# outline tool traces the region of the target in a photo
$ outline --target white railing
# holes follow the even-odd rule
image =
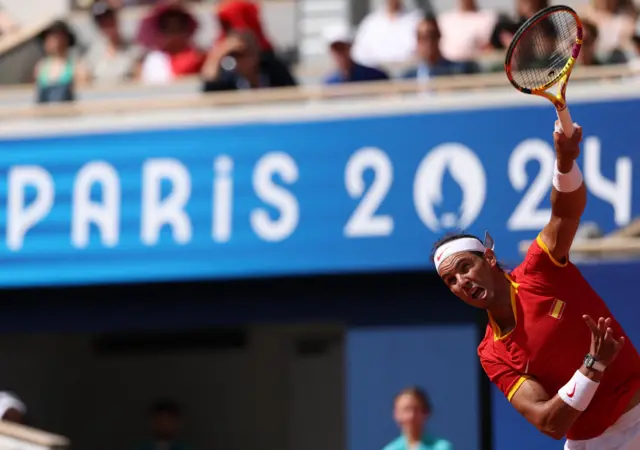
[[[11,423],[10,422],[0,421],[0,450],[63,450],[69,448],[69,440],[64,437],[33,428]]]
[[[486,74],[445,77],[434,79],[427,87],[413,80],[405,80],[347,84],[334,86],[305,86],[293,88],[279,88],[259,90],[202,94],[196,90],[200,83],[193,80],[184,80],[181,85],[191,84],[195,92],[187,93],[161,95],[162,87],[151,87],[132,84],[110,87],[98,87],[85,89],[84,93],[94,92],[111,93],[109,98],[79,101],[74,103],[38,105],[33,104],[21,105],[7,105],[0,107],[0,121],[33,118],[56,118],[83,115],[91,115],[152,112],[176,110],[189,110],[206,108],[291,103],[299,104],[348,98],[362,98],[398,96],[423,93],[427,91],[432,94],[456,93],[474,91],[484,91],[492,89],[512,89],[503,73]],[[617,80],[633,76],[632,72],[627,65],[577,68],[572,75],[572,84],[569,88],[569,97],[579,82],[602,82],[606,80]],[[123,97],[124,93],[143,89],[149,94],[142,97],[134,96]],[[0,98],[11,93],[25,87],[0,90]]]

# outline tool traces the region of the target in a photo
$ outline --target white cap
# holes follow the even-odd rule
[[[323,37],[328,46],[335,43],[351,43],[353,40],[353,34],[351,28],[348,24],[342,23],[338,23],[327,26],[323,31]]]
[[[24,414],[26,413],[26,406],[18,397],[11,393],[3,390],[0,394],[0,419],[5,415],[8,410],[14,409]]]

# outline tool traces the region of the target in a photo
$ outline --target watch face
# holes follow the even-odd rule
[[[585,366],[588,368],[592,368],[593,365],[595,361],[593,357],[591,355],[587,355],[585,358]]]

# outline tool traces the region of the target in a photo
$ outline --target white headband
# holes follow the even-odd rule
[[[477,252],[484,253],[488,248],[492,248],[493,244],[489,235],[488,243],[491,247],[485,246],[481,241],[476,238],[468,237],[464,237],[447,242],[442,245],[436,250],[434,260],[436,270],[439,274],[439,268],[442,262],[444,262],[448,257],[460,252]]]

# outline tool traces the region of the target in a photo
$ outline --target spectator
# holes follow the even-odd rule
[[[227,38],[220,44],[211,50],[203,67],[202,76],[204,82],[203,87],[204,92],[292,86],[296,84],[294,79],[288,71],[260,59],[260,48],[254,34],[248,30],[235,30],[230,32]]]
[[[246,29],[253,32],[258,42],[261,52],[266,53],[272,53],[274,49],[273,45],[267,37],[260,17],[260,11],[258,6],[254,0],[221,0],[216,8],[216,15],[221,31],[216,43],[218,44],[224,41],[230,31]]]
[[[486,10],[479,10],[475,0],[458,0],[458,8],[442,13],[438,19],[442,33],[441,49],[444,57],[452,61],[468,61],[478,57],[483,52],[489,49],[492,34],[497,22],[497,13]]]
[[[548,0],[517,0],[516,5],[516,15],[515,19],[505,16],[499,17],[492,33],[491,40],[491,46],[496,49],[506,49],[510,44],[513,37],[519,28],[531,17],[540,10],[549,6]]]
[[[583,66],[598,66],[602,64],[596,56],[596,45],[598,37],[598,29],[594,24],[588,21],[583,21],[583,28],[584,32],[583,37],[583,41],[580,53],[578,57],[578,62]]]
[[[13,33],[20,29],[19,25],[15,22],[9,13],[0,5],[0,36],[5,36]]]
[[[338,84],[354,82],[389,80],[387,74],[380,70],[362,65],[354,62],[351,56],[351,50],[353,37],[348,25],[339,24],[327,27],[324,31],[324,36],[325,40],[329,46],[331,54],[338,69],[325,80],[325,84]]]
[[[41,33],[40,37],[45,53],[44,57],[37,62],[34,73],[37,89],[37,102],[42,103],[74,101],[75,97],[75,86],[87,82],[88,74],[85,65],[72,55],[71,51],[77,42],[74,34],[64,21],[56,21],[47,29]]]
[[[473,61],[455,62],[450,61],[442,54],[440,42],[441,37],[438,22],[434,16],[428,15],[419,24],[417,30],[417,53],[419,62],[416,68],[411,69],[404,74],[404,78],[413,79],[417,79],[424,82],[434,77],[441,76],[461,74],[470,74],[479,72],[477,64]]]
[[[430,417],[432,412],[430,401],[426,393],[422,389],[415,387],[410,387],[400,392],[396,397],[394,403],[394,418],[400,429],[401,429],[402,435],[387,445],[383,450],[452,450],[451,443],[443,439],[439,439],[425,433],[426,424]]]
[[[138,39],[140,43],[151,50],[144,59],[141,70],[141,80],[146,83],[165,84],[185,76],[199,74],[205,59],[205,54],[198,49],[193,42],[193,38],[198,25],[194,17],[181,4],[165,1],[157,5],[153,10],[150,16],[144,19],[138,34]]]
[[[169,400],[160,400],[153,404],[150,409],[151,429],[151,437],[150,441],[142,444],[137,450],[156,450],[160,449],[169,450],[188,450],[189,448],[185,443],[180,440],[180,434],[182,422],[182,416],[180,408],[176,402]]]
[[[105,1],[99,1],[93,5],[91,12],[95,23],[99,31],[99,35],[91,44],[86,55],[86,62],[93,79],[98,82],[116,83],[138,76],[142,59],[142,50],[126,41],[120,32],[117,11]]]
[[[0,419],[6,421],[23,424],[26,412],[26,406],[15,394],[4,391],[0,393]]]
[[[634,75],[634,78],[637,78],[640,73],[640,30],[635,33],[632,39],[633,45],[633,50],[630,55],[628,64],[630,69]]]
[[[294,80],[286,64],[277,55],[271,42],[266,35],[260,16],[260,11],[258,6],[254,0],[221,0],[216,10],[216,16],[220,26],[221,32],[214,46],[218,45],[224,41],[230,32],[235,31],[251,31],[257,41],[260,51],[260,60],[264,70],[275,75],[277,77]]]
[[[385,6],[378,10],[371,13],[363,20],[358,29],[353,48],[353,59],[359,63],[371,66],[377,66],[389,64],[404,63],[410,60],[415,52],[415,30],[421,18],[419,11],[410,11],[404,7],[402,0],[385,0]]]
[[[598,28],[598,40],[596,51],[600,54],[605,54],[610,55],[617,51],[624,50],[629,47],[635,30],[636,12],[631,4],[618,0],[594,0],[593,3],[589,4],[581,14],[583,19],[593,23]]]

